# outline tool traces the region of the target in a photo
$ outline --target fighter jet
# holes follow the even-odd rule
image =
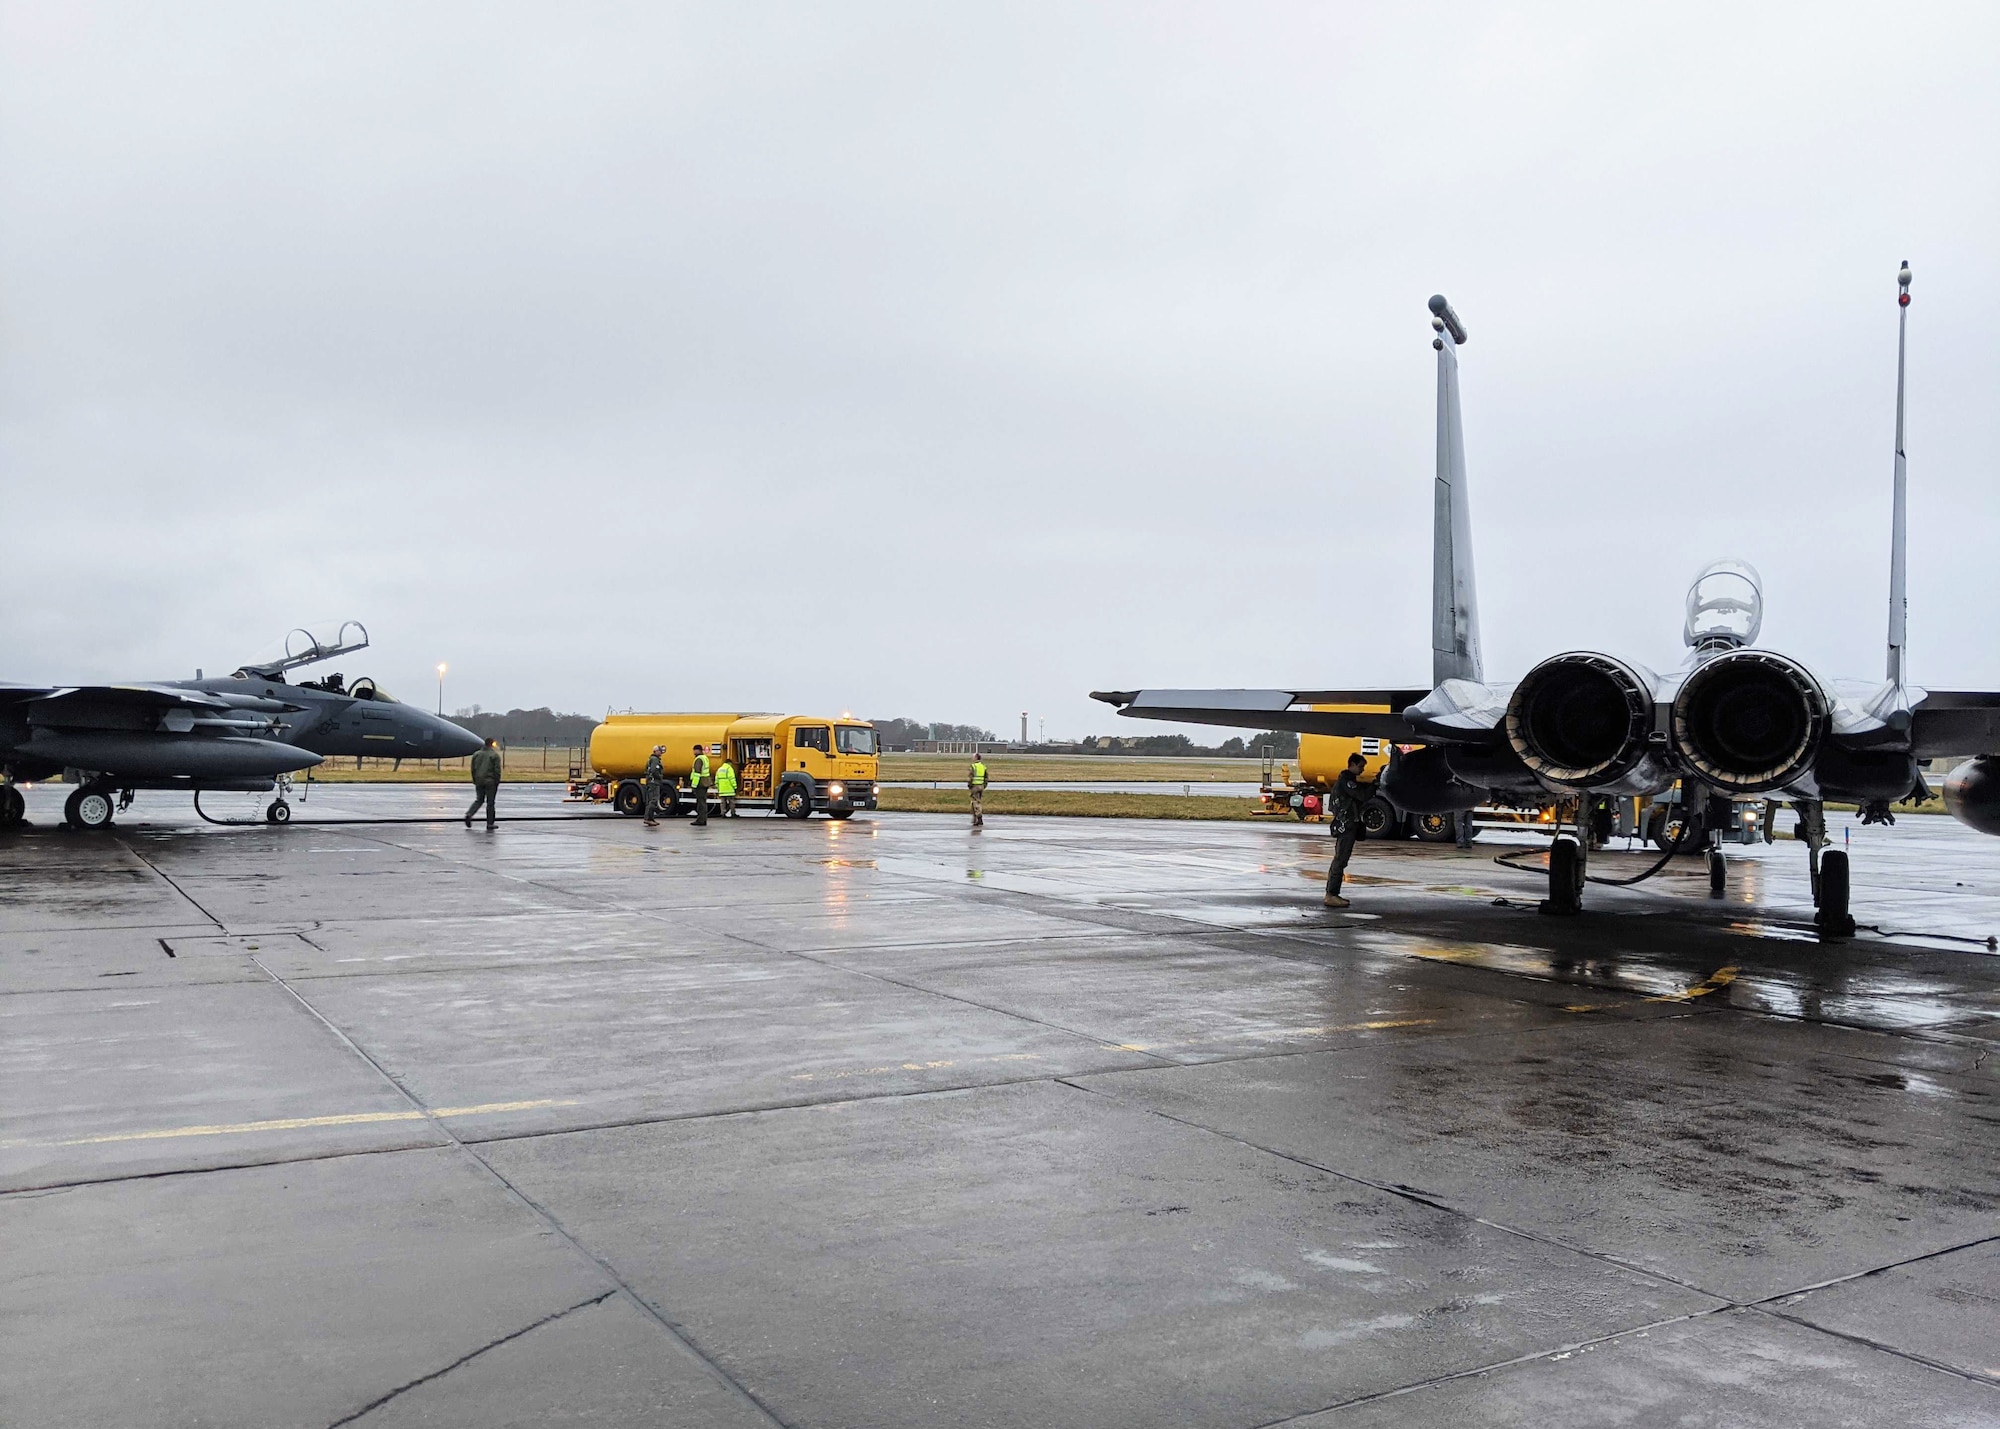
[[[1679,782],[1684,816],[1678,848],[1706,847],[1712,890],[1722,892],[1727,872],[1718,836],[1735,798],[1791,801],[1799,814],[1822,932],[1851,934],[1847,854],[1825,848],[1824,802],[1854,802],[1867,822],[1893,822],[1891,804],[1929,796],[1922,769],[1933,759],[1971,755],[1943,783],[1947,809],[1972,828],[2000,836],[2000,693],[1931,691],[1909,684],[1906,669],[1906,464],[1903,427],[1904,357],[1911,272],[1905,263],[1898,274],[1899,338],[1886,675],[1882,680],[1827,680],[1796,658],[1756,646],[1762,620],[1762,582],[1747,563],[1723,560],[1702,569],[1688,592],[1682,633],[1689,654],[1679,668],[1663,674],[1614,655],[1585,650],[1554,654],[1513,682],[1488,682],[1481,653],[1459,393],[1458,352],[1468,339],[1463,322],[1442,295],[1429,299],[1437,360],[1436,452],[1431,686],[1388,689],[1152,690],[1092,693],[1127,717],[1377,738],[1400,745],[1377,790],[1404,813],[1460,813],[1488,803],[1574,799],[1576,828],[1559,833],[1551,847],[1546,913],[1573,914],[1582,906],[1589,813],[1605,797],[1663,794]]]
[[[290,777],[330,756],[457,758],[476,752],[483,741],[457,724],[395,700],[369,678],[345,681],[341,675],[289,684],[287,672],[368,647],[367,631],[351,620],[327,643],[300,629],[287,638],[281,658],[240,667],[227,677],[111,685],[37,686],[0,683],[0,829],[19,825],[26,801],[15,784],[69,774],[78,785],[64,807],[69,825],[86,831],[106,828],[140,790],[231,791],[279,791],[265,811],[270,823],[288,821]]]

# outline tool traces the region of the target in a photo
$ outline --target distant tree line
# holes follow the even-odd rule
[[[494,738],[509,746],[549,744],[581,747],[587,745],[592,731],[601,720],[588,715],[555,713],[550,708],[516,709],[503,713],[482,710],[475,705],[469,709],[457,711],[452,717],[455,722],[483,738]]]
[[[870,721],[876,729],[884,748],[909,748],[915,740],[925,740],[998,742],[998,735],[981,727],[943,722],[930,722],[901,718],[876,719]]]
[[[1199,745],[1184,734],[1089,737],[1074,745],[1064,744],[1053,747],[1106,755],[1257,757],[1268,744],[1276,757],[1290,759],[1297,756],[1299,736],[1293,732],[1271,731],[1246,737],[1232,736],[1213,746]],[[493,712],[475,706],[455,712],[454,721],[483,738],[495,738],[510,746],[536,745],[585,746],[599,719],[590,715],[554,713],[549,707]],[[992,731],[975,725],[892,718],[872,720],[884,748],[910,748],[915,740],[1001,742]]]
[[[1267,731],[1247,737],[1232,736],[1213,746],[1199,745],[1186,735],[1171,734],[1131,737],[1086,737],[1079,747],[1087,753],[1174,756],[1259,757],[1266,745],[1270,746],[1274,757],[1291,759],[1298,755],[1299,735],[1286,731]]]

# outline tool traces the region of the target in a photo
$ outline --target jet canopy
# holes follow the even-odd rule
[[[258,677],[271,680],[283,680],[286,671],[364,649],[369,645],[369,635],[360,621],[349,620],[341,624],[330,637],[304,628],[292,630],[282,641],[282,653],[276,657],[246,663],[236,674],[237,678]]]
[[[1733,649],[1754,644],[1761,630],[1762,610],[1761,577],[1748,562],[1726,559],[1710,563],[1699,572],[1687,592],[1683,643],[1694,649]]]

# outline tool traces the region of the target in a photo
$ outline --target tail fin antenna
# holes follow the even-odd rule
[[[1435,685],[1448,679],[1483,680],[1459,391],[1456,349],[1468,339],[1463,325],[1442,294],[1429,299],[1438,357],[1437,414],[1437,455],[1434,512],[1432,677]]]
[[[1898,362],[1895,413],[1895,436],[1886,679],[1900,687],[1906,683],[1907,555],[1907,528],[1906,511],[1907,489],[1904,425],[1905,342],[1911,271],[1906,259],[1898,273],[1899,293]]]

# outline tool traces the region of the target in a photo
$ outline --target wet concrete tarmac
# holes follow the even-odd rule
[[[1737,852],[1729,895],[1712,901],[1696,863],[1635,889],[1592,888],[1584,918],[1538,917],[1536,879],[1450,847],[1363,845],[1345,914],[1317,904],[1329,840],[1316,827],[993,818],[980,836],[941,816],[643,825],[510,787],[499,831],[420,823],[213,828],[156,795],[106,837],[56,831],[60,789],[33,790],[30,829],[0,844],[0,1423],[32,1425],[1599,1425],[2000,1425],[2000,965],[2000,847],[1937,818],[1851,832],[1860,939],[1817,941],[1796,843]],[[300,818],[424,817],[462,806],[460,790],[318,788]],[[1644,866],[1637,854],[1597,859],[1597,873]]]

